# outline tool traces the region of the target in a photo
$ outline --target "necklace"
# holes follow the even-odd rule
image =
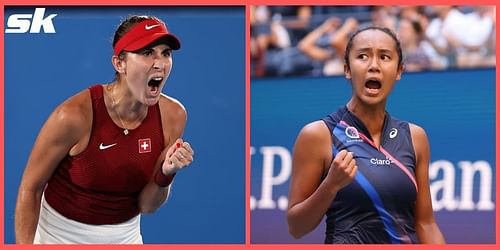
[[[116,104],[115,101],[114,96],[114,92],[115,86],[113,86],[111,90],[111,92],[112,106],[113,110],[118,117],[119,120],[122,128],[124,129],[123,131],[124,135],[128,135],[129,134],[129,130],[125,127],[120,115],[118,111],[114,109]]]

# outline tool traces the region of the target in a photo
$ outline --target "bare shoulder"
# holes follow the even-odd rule
[[[166,144],[167,145],[174,142],[177,138],[181,138],[183,134],[185,127],[187,119],[187,113],[185,108],[180,101],[172,97],[162,94],[159,101],[163,131]]]
[[[411,123],[409,123],[409,126],[412,137],[413,137],[416,139],[420,139],[420,140],[424,139],[427,140],[427,136],[425,130],[421,127],[415,124]]]
[[[90,129],[92,122],[92,107],[90,95],[90,91],[86,89],[69,98],[57,107],[51,116],[52,119],[60,125],[69,129],[73,132],[82,132]]]
[[[309,123],[302,128],[297,138],[294,148],[294,166],[304,165],[308,168],[319,166],[320,174],[328,167],[332,159],[331,148],[332,143],[331,139],[331,135],[328,128],[322,120]]]
[[[56,148],[56,145],[61,151],[59,152],[66,154],[68,149],[71,156],[80,152],[86,147],[92,126],[92,105],[89,90],[83,90],[62,103],[54,110],[45,123],[39,134],[37,141],[45,141],[50,144],[50,147]]]
[[[424,154],[428,156],[429,152],[429,146],[427,134],[423,128],[417,125],[410,123],[409,126],[413,144],[417,158],[421,157],[423,153]]]
[[[186,121],[187,117],[187,112],[185,108],[182,103],[178,100],[170,96],[163,94],[162,93],[159,103],[162,116],[166,116],[170,119],[177,120],[177,121],[182,120]]]
[[[305,125],[301,130],[298,137],[302,138],[307,141],[317,142],[324,141],[330,141],[330,133],[328,128],[324,122],[320,120],[319,121],[315,121]]]

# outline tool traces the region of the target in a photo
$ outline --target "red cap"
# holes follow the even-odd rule
[[[157,20],[145,20],[135,25],[115,44],[114,49],[114,55],[118,56],[121,51],[136,51],[140,49],[145,47],[155,41],[159,39],[164,39],[165,44],[169,45],[171,49],[176,50],[180,49],[180,43],[179,39],[168,31],[164,23]]]

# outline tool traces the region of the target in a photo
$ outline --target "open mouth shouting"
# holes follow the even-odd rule
[[[364,84],[366,90],[369,95],[376,95],[380,92],[382,85],[380,79],[374,78],[370,78],[365,82],[365,86]]]
[[[158,96],[160,93],[160,86],[164,79],[163,77],[152,77],[148,82],[148,86],[150,90],[150,94],[153,96]]]

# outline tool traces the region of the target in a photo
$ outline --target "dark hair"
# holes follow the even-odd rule
[[[367,30],[378,30],[383,32],[390,36],[394,41],[395,43],[398,56],[398,66],[399,68],[402,64],[402,51],[401,44],[395,33],[388,28],[384,27],[372,26],[370,26],[359,30],[352,34],[348,41],[344,57],[345,63],[348,67],[350,67],[349,62],[349,54],[352,48],[354,38],[360,33]]]
[[[113,48],[120,39],[135,25],[143,21],[148,20],[156,20],[162,22],[161,20],[153,16],[141,15],[133,15],[131,16],[130,16],[126,19],[122,21],[116,30],[114,34],[112,45]],[[122,50],[118,56],[120,58],[124,56],[124,52]],[[114,80],[117,80],[119,75],[118,72],[115,72],[115,76]]]
[[[419,36],[421,35],[423,31],[422,27],[418,21],[414,20],[408,20],[410,21],[412,26],[415,31]]]
[[[420,41],[423,33],[423,29],[421,25],[417,20],[408,18],[404,18],[400,20],[402,21],[404,20],[408,21],[416,34]]]

